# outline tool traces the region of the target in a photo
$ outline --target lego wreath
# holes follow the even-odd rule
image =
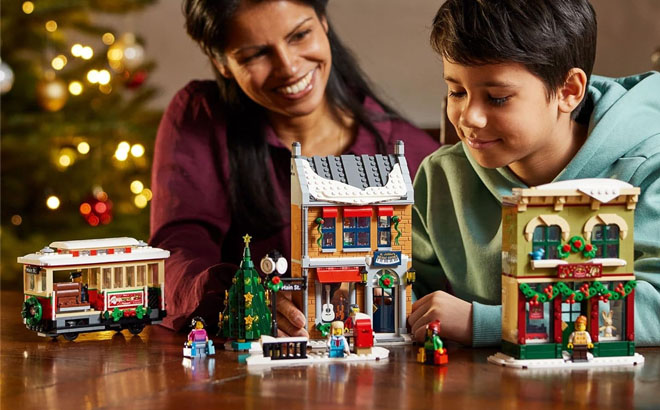
[[[274,292],[278,292],[283,287],[283,283],[280,278],[279,276],[273,276],[271,280],[267,282],[267,285],[268,289]]]
[[[583,252],[583,256],[586,258],[591,258],[595,257],[597,249],[595,245],[586,243],[584,238],[578,235],[571,237],[568,243],[558,246],[557,248],[559,256],[563,259],[567,258],[571,252],[575,253],[579,252]]]
[[[21,315],[25,320],[26,318],[26,323],[31,326],[35,326],[41,322],[42,316],[42,306],[36,297],[32,296],[23,303]]]
[[[394,278],[391,274],[387,273],[385,273],[380,277],[379,282],[378,281],[380,287],[387,289],[391,289],[394,285]]]

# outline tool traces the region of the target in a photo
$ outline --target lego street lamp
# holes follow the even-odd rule
[[[260,267],[263,273],[266,274],[266,284],[268,288],[272,293],[272,333],[273,337],[277,337],[276,300],[276,295],[283,285],[280,276],[286,272],[288,268],[288,263],[278,250],[272,250],[261,260]],[[274,273],[278,275],[270,275]]]

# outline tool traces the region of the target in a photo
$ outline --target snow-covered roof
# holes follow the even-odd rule
[[[400,199],[406,196],[407,190],[401,171],[399,164],[395,164],[390,174],[386,186],[367,187],[363,189],[341,182],[321,177],[312,170],[308,162],[304,162],[303,167],[310,195],[317,200],[324,201],[359,205]]]
[[[531,198],[536,197],[577,197],[585,195],[602,203],[607,203],[623,195],[635,196],[640,194],[640,189],[628,183],[619,180],[603,178],[594,178],[590,179],[583,179],[560,181],[529,188],[514,188],[512,195],[503,197],[503,203],[507,204],[516,203],[523,197]],[[632,203],[634,209],[635,199]]]
[[[572,190],[581,192],[603,203],[606,203],[622,194],[624,189],[633,189],[634,187],[630,184],[619,180],[602,178],[591,178],[589,179],[582,179],[561,181],[542,185],[536,187],[537,190]]]
[[[399,141],[395,144],[395,155],[363,155],[319,156],[307,157],[300,155],[300,147],[295,146],[292,164],[292,204],[323,206],[331,204],[362,205],[381,203],[412,204],[413,200],[412,183],[404,154],[403,143]]]
[[[115,238],[107,238],[83,240],[59,241],[52,242],[49,246],[54,249],[71,250],[94,249],[128,247],[140,246],[140,242],[134,238],[126,237],[117,237]]]
[[[51,243],[49,248],[17,258],[18,263],[47,267],[66,266],[97,265],[111,263],[119,263],[133,261],[142,261],[164,259],[170,256],[169,251],[149,246],[145,243],[131,238],[106,238],[102,239],[63,241],[58,241]]]

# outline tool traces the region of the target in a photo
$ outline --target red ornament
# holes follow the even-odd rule
[[[130,89],[135,89],[140,87],[145,81],[148,75],[146,70],[139,70],[132,74],[126,70],[125,74],[126,80],[125,86]]]
[[[81,215],[90,226],[107,225],[112,221],[112,201],[108,199],[107,195],[103,191],[100,195],[88,197],[79,207],[79,211]]]
[[[578,240],[577,239],[574,243],[574,246],[577,248],[581,248],[582,246],[582,241]]]
[[[271,281],[274,285],[278,285],[279,284],[281,280],[279,276],[274,276],[276,277],[273,277]]]
[[[594,247],[590,244],[586,244],[584,250],[587,252],[591,252],[593,248]]]
[[[388,287],[390,286],[391,282],[389,278],[385,278],[383,281],[383,284]]]
[[[564,246],[563,244],[562,250],[565,252],[569,252],[571,250],[571,246],[567,244],[565,244]]]

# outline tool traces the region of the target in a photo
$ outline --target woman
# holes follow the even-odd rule
[[[173,252],[167,263],[167,317],[164,324],[173,329],[181,329],[192,316],[201,315],[214,324],[224,296],[242,256],[243,235],[250,233],[252,255],[258,258],[277,247],[288,260],[290,255],[290,147],[295,140],[302,144],[303,156],[321,155],[392,153],[395,139],[406,141],[407,159],[411,172],[415,173],[423,156],[435,150],[438,144],[427,135],[401,119],[373,94],[352,57],[336,37],[326,17],[326,0],[289,1],[285,0],[186,0],[183,5],[187,31],[210,58],[216,71],[217,82],[193,81],[175,96],[162,120],[156,142],[152,181],[154,193],[151,218],[151,244]],[[287,299],[278,304],[279,329],[290,335],[304,335],[304,317]]]

